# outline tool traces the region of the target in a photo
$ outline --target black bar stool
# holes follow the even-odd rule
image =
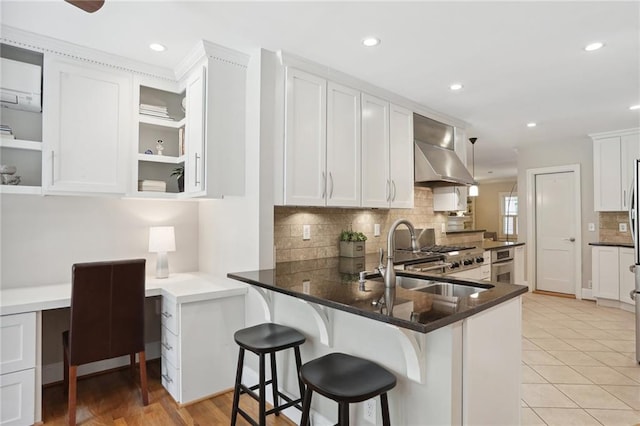
[[[236,424],[238,413],[254,426],[266,426],[266,416],[272,414],[278,416],[281,411],[292,406],[302,410],[300,405],[304,391],[304,386],[299,378],[300,399],[292,399],[278,391],[275,353],[282,350],[293,348],[295,353],[297,373],[300,377],[301,359],[299,346],[305,342],[306,338],[299,332],[292,328],[272,323],[264,323],[237,331],[233,337],[240,348],[239,352],[231,421],[232,426]],[[259,383],[253,386],[248,387],[241,383],[245,349],[259,356]],[[248,394],[259,403],[259,422],[254,421],[244,410],[239,408],[239,400],[242,393]],[[268,384],[272,385],[273,399],[273,408],[266,411],[266,396],[265,389]],[[271,380],[265,381],[265,358],[266,354],[270,354],[271,368]],[[287,402],[279,406],[279,397]],[[259,394],[254,393],[255,389],[259,389]]]
[[[313,390],[339,403],[339,426],[349,426],[349,403],[361,402],[379,395],[381,400],[382,417],[384,426],[390,426],[390,421],[387,392],[396,386],[396,377],[386,369],[373,362],[364,359],[341,353],[332,353],[304,364],[300,371],[300,377],[306,386],[306,390],[303,403],[303,412],[300,426],[309,426],[310,408]]]

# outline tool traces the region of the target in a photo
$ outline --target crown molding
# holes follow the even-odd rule
[[[587,135],[593,139],[598,139],[611,137],[631,135],[640,133],[640,128],[632,128],[628,129],[612,131],[595,133]]]
[[[196,66],[205,58],[231,64],[246,69],[250,60],[250,56],[244,53],[204,40],[200,40],[187,56],[179,63],[175,70],[175,80],[181,80]]]
[[[11,26],[1,25],[0,30],[0,42],[25,49],[48,54],[52,54],[73,59],[147,76],[174,81],[175,77],[173,70],[148,64],[105,52],[56,39],[42,35],[26,31]]]

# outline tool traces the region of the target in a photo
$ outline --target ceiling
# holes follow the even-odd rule
[[[259,47],[275,51],[281,49],[347,73],[468,123],[467,135],[479,138],[475,148],[475,176],[480,181],[516,176],[517,148],[533,144],[589,143],[588,133],[640,127],[640,110],[628,110],[631,105],[640,104],[640,2],[551,2],[283,2],[141,1],[106,0],[104,7],[94,14],[88,14],[62,1],[1,0],[0,19],[4,24],[153,64],[174,68],[201,38],[246,52]],[[383,42],[375,48],[364,48],[360,41],[367,36],[376,36]],[[586,52],[583,46],[594,41],[603,41],[606,47],[594,52]],[[167,45],[167,51],[158,54],[147,47],[152,41]],[[463,83],[463,89],[454,93],[448,87],[455,82]],[[528,122],[537,122],[536,128],[526,127]]]

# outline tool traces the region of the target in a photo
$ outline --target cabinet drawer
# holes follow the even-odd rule
[[[10,373],[35,367],[36,349],[36,312],[34,312],[12,315],[7,315],[0,317],[0,374]]]
[[[35,368],[25,370],[12,373],[4,374],[0,376],[0,424],[3,426],[18,426],[34,424],[35,410]]]
[[[179,360],[179,337],[167,329],[168,328],[163,327],[162,330],[161,353],[162,357],[170,361],[173,365],[178,366],[180,365]]]
[[[163,326],[176,335],[179,334],[178,307],[177,303],[168,299],[164,297],[162,299],[162,304],[161,321]]]
[[[162,384],[164,388],[168,391],[176,402],[181,402],[179,393],[180,385],[180,373],[179,369],[172,365],[166,358],[162,357],[161,362],[161,374]]]

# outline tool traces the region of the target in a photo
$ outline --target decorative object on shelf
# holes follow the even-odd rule
[[[362,257],[365,255],[365,242],[368,238],[362,232],[358,232],[351,230],[343,230],[340,235],[340,247],[339,251],[341,257],[351,257],[349,258]]]
[[[176,250],[175,245],[175,234],[173,226],[154,226],[149,228],[149,252],[153,253],[157,253],[156,268],[156,278],[167,278],[169,275],[168,256],[168,252],[173,252]]]
[[[13,134],[12,128],[8,125],[0,124],[0,137],[4,139],[15,139],[15,137]]]
[[[173,169],[170,175],[176,177],[178,184],[179,193],[180,192],[184,192],[184,166],[180,166],[178,167]]]
[[[153,155],[153,151],[150,149],[146,149],[144,153],[146,154]]]
[[[476,136],[468,139],[471,142],[472,146],[472,175],[474,182],[474,184],[469,187],[469,189],[468,193],[469,197],[475,197],[479,195],[479,189],[476,181],[475,180],[475,143],[477,140]]]
[[[183,97],[181,103],[181,107],[182,111],[186,113],[186,97]]]
[[[15,174],[17,170],[16,166],[10,165],[0,165],[0,177],[2,185],[17,185],[20,183],[21,177],[16,175]]]
[[[159,139],[158,141],[157,139],[156,147],[157,155],[161,156],[162,155],[163,155],[164,146],[163,145],[163,140]]]

